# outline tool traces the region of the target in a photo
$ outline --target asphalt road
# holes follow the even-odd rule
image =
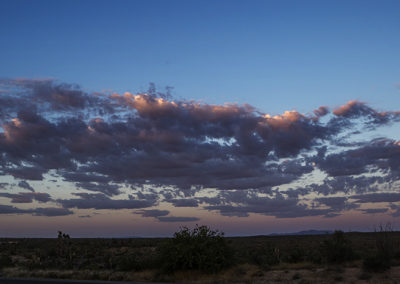
[[[36,279],[28,278],[0,278],[0,283],[3,284],[41,284],[39,283],[48,284],[165,284],[167,283],[143,282],[123,282],[107,281],[85,280],[76,280],[54,279],[44,279],[34,278]]]

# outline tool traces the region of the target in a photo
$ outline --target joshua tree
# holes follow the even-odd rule
[[[59,258],[63,259],[63,263],[67,264],[69,266],[71,265],[73,256],[72,254],[70,237],[69,235],[62,232],[63,231],[58,231],[57,251],[57,254]]]

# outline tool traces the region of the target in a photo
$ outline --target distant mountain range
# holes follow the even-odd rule
[[[303,231],[288,233],[274,233],[268,235],[270,236],[274,236],[291,235],[320,235],[331,234],[335,231],[329,230],[307,230]]]
[[[335,232],[332,230],[304,230],[304,231],[285,233],[273,233],[266,235],[269,236],[283,236],[302,235],[321,235],[332,234]],[[126,237],[119,237],[122,238],[129,238],[133,239],[148,238],[148,237],[130,236]],[[150,238],[160,238],[171,237],[169,236],[161,236],[157,237],[149,237]],[[226,237],[234,237],[229,235]]]

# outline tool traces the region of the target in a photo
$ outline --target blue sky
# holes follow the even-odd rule
[[[85,236],[84,227],[98,235],[168,235],[180,225],[201,222],[219,227],[231,234],[256,234],[314,228],[370,230],[372,218],[377,222],[396,219],[400,215],[399,178],[400,62],[400,1],[394,1],[48,1],[1,0],[0,6],[0,151],[0,214],[11,235],[36,235],[37,231],[26,224],[40,224],[50,237],[56,224],[62,224],[70,233]],[[147,93],[150,81],[163,93],[167,86],[172,87],[172,99]],[[133,165],[127,158],[133,151],[142,152],[133,158],[141,162]],[[137,232],[126,231],[129,221],[137,224]],[[155,159],[165,166],[152,171]],[[200,181],[195,173],[205,176]],[[107,231],[106,223],[114,229]],[[42,148],[49,147],[48,154]]]
[[[120,92],[146,90],[149,82],[154,82],[158,87],[172,86],[176,97],[216,103],[235,102],[252,104],[264,111],[277,114],[289,109],[296,109],[305,113],[323,104],[337,106],[350,99],[361,99],[382,108],[400,107],[397,101],[400,90],[394,86],[398,81],[400,40],[397,35],[400,23],[398,15],[400,4],[396,1],[43,1],[17,1],[1,1],[0,29],[3,40],[0,49],[0,77],[18,77],[37,78],[50,77],[66,82],[79,84],[84,88],[95,90],[109,89]]]

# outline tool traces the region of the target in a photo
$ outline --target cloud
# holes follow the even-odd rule
[[[20,209],[16,207],[8,205],[0,205],[0,214],[32,214],[36,216],[44,216],[51,217],[60,216],[64,216],[74,214],[72,213],[74,212],[64,208],[55,208],[49,207],[45,208],[25,209]]]
[[[108,184],[95,183],[87,182],[79,182],[81,183],[76,183],[76,186],[90,191],[100,192],[105,194],[109,196],[117,195],[121,193],[121,192],[118,185]]]
[[[313,199],[316,201],[320,203],[330,207],[332,209],[337,212],[339,212],[343,210],[348,210],[358,208],[359,206],[360,205],[348,202],[347,197],[322,197],[324,198],[319,198]]]
[[[143,217],[159,217],[168,215],[171,212],[167,210],[150,209],[148,210],[143,210],[132,212],[135,214],[139,214]]]
[[[89,215],[80,215],[77,217],[82,218],[90,218],[93,216]]]
[[[364,212],[362,213],[365,214],[369,214],[386,213],[389,209],[387,208],[370,208],[366,209],[361,209],[360,211]]]
[[[400,176],[399,174],[400,168],[400,164],[399,160],[400,156],[400,142],[393,140],[379,138],[381,139],[375,139],[356,149],[349,150],[331,154],[323,158],[318,158],[314,160],[318,167],[332,177],[358,175],[370,172],[380,172],[385,171],[397,180]]]
[[[1,182],[0,185],[0,189],[4,189],[10,184],[7,183]]]
[[[149,209],[147,210],[143,210],[135,211],[132,213],[141,215],[143,217],[152,217],[159,221],[160,222],[190,222],[199,221],[200,219],[196,217],[173,216],[166,216],[171,212],[167,210]]]
[[[56,201],[65,208],[90,209],[133,209],[150,207],[156,205],[156,200],[141,200],[135,199],[131,194],[128,199],[121,199],[119,200],[111,199],[107,196],[101,193],[96,194],[80,193],[73,194],[81,198],[67,199],[59,199]]]
[[[350,196],[350,198],[355,199],[357,203],[371,203],[390,202],[400,202],[400,193],[395,192],[397,193],[373,193],[361,195],[356,195]]]
[[[20,181],[18,184],[19,187],[29,190],[33,192],[35,192],[35,191],[31,185],[30,187],[30,184],[28,182],[24,181]]]
[[[8,205],[4,205],[0,204],[0,214],[17,214],[30,213],[33,211],[31,210],[26,210],[20,209],[16,207]]]
[[[322,183],[316,184],[310,184],[306,189],[302,189],[305,193],[314,192],[325,196],[333,194],[342,193],[350,194],[353,193],[364,193],[373,192],[379,190],[379,186],[383,184],[386,179],[382,176],[355,176],[357,177],[349,176],[329,176],[323,180]],[[299,189],[295,189],[298,191]]]
[[[198,201],[195,199],[170,199],[172,200],[167,200],[171,203],[176,207],[198,207]]]
[[[348,102],[348,103],[333,110],[333,114],[339,117],[352,118],[356,118],[363,117],[369,119],[371,123],[378,124],[386,124],[394,120],[398,121],[400,117],[400,111],[392,112],[379,112],[370,107],[365,103],[355,100],[353,100]]]
[[[291,218],[311,216],[322,216],[333,212],[333,209],[329,209],[311,208],[299,199],[295,198],[286,198],[278,192],[275,196],[260,196],[256,191],[231,191],[229,192],[223,192],[219,197],[220,204],[204,206],[205,209],[213,211],[217,211],[224,216],[248,217],[250,212],[269,216],[273,216],[277,218]]]
[[[400,205],[392,204],[391,203],[390,208],[393,210],[395,210],[390,214],[394,217],[399,217],[400,215]]]
[[[320,106],[320,107],[313,111],[313,112],[316,116],[317,118],[327,115],[329,112],[329,108],[326,106]]]
[[[200,219],[196,217],[187,217],[169,216],[159,216],[161,217],[157,217],[158,221],[163,222],[192,222],[199,221]]]
[[[11,175],[15,178],[33,180],[41,180],[43,179],[43,175],[45,172],[45,170],[39,167],[38,168],[32,167],[26,167],[22,166],[19,168],[5,168],[3,169],[4,173]]]
[[[21,95],[22,99],[25,99],[26,104],[28,99],[33,99],[36,105],[48,104],[40,107],[52,108],[50,109],[60,111],[74,109],[83,109],[91,106],[94,104],[99,104],[100,102],[98,97],[92,96],[82,91],[79,86],[75,84],[57,83],[51,79],[38,80],[26,79],[0,79],[0,85],[8,89],[8,94],[17,93]],[[16,107],[17,102],[11,100],[7,107]]]
[[[400,142],[389,138],[356,141],[353,137],[365,131],[374,130],[400,121],[400,111],[378,111],[365,103],[354,100],[330,111],[329,107],[321,106],[308,115],[292,110],[273,116],[246,104],[233,104],[215,105],[183,100],[174,100],[171,96],[158,93],[152,87],[145,93],[106,94],[85,92],[78,85],[62,83],[53,80],[1,79],[0,84],[0,175],[20,179],[18,186],[31,191],[30,193],[6,193],[13,203],[48,202],[51,197],[35,193],[29,182],[45,180],[50,172],[53,178],[72,183],[76,188],[91,191],[75,193],[75,198],[55,200],[66,209],[142,209],[141,216],[158,218],[162,223],[177,218],[161,212],[145,210],[166,201],[176,207],[200,207],[228,216],[248,216],[253,213],[285,218],[312,216],[332,217],[345,210],[353,209],[369,198],[377,201],[379,196],[370,196],[371,192],[379,192],[384,187],[393,189],[400,176]],[[207,189],[219,191],[215,196],[201,197],[195,194]],[[329,196],[339,192],[343,193],[357,201],[352,203],[348,199]],[[319,170],[323,176],[318,183],[313,178]],[[127,200],[122,198],[122,189],[129,189]],[[19,212],[17,207],[5,207],[2,209]],[[59,210],[58,214],[72,212]],[[314,197],[304,197],[314,192]],[[30,214],[45,214],[38,211]]]
[[[32,203],[34,199],[35,200],[43,203],[48,202],[52,200],[50,195],[48,193],[30,192],[21,192],[17,194],[5,193],[0,193],[0,197],[2,197],[11,198],[11,202],[14,203]]]
[[[37,216],[45,216],[49,217],[60,216],[64,216],[73,214],[73,211],[63,208],[37,208],[32,212]]]

